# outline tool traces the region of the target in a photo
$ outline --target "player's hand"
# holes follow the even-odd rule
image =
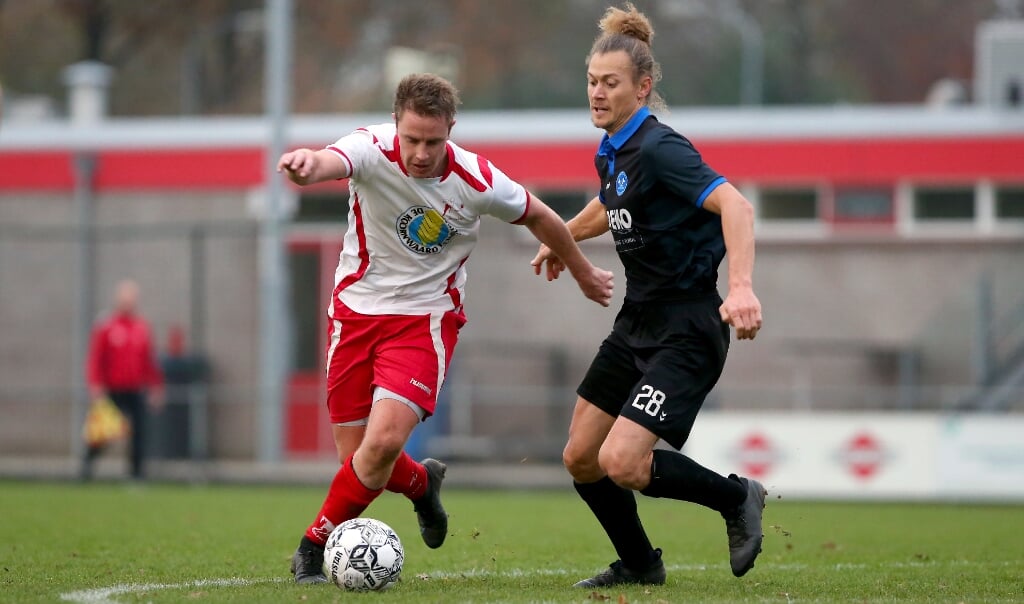
[[[609,306],[614,289],[613,277],[613,273],[592,265],[589,271],[579,276],[574,275],[580,288],[586,297],[605,307]]]
[[[304,184],[314,172],[317,162],[317,158],[315,152],[309,149],[298,149],[283,154],[279,160],[277,167],[278,172],[285,171],[291,180],[299,184]]]
[[[730,288],[729,293],[720,308],[720,313],[722,321],[732,326],[735,330],[738,339],[742,340],[755,338],[762,325],[762,318],[761,303],[748,286],[741,288]]]
[[[556,280],[561,272],[565,270],[565,265],[552,251],[548,246],[541,244],[538,253],[531,262],[536,275],[540,275],[546,263],[546,277],[548,281]]]

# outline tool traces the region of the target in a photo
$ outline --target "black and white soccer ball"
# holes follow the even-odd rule
[[[404,562],[404,549],[397,534],[385,523],[371,518],[355,518],[339,524],[332,532],[326,542],[324,554],[324,574],[341,589],[360,591],[385,589],[398,581]]]

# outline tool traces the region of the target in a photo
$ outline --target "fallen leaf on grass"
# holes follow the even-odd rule
[[[784,529],[779,525],[770,525],[770,528],[774,529],[778,533],[785,537],[789,537],[793,534],[791,532]]]
[[[588,599],[598,601],[604,601],[612,599],[610,596],[606,596],[595,591],[590,594]]]

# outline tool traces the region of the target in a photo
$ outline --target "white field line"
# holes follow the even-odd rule
[[[133,583],[117,584],[109,587],[86,589],[65,593],[60,596],[63,601],[85,604],[118,604],[114,596],[164,590],[247,586],[268,583],[280,583],[291,579],[282,577],[255,579],[233,578],[196,580],[177,583]],[[778,571],[828,570],[841,571],[861,571],[871,569],[884,569],[946,567],[954,568],[961,567],[1022,566],[1024,561],[1008,561],[981,563],[963,560],[941,562],[933,561],[899,562],[880,564],[852,563],[840,563],[829,565],[795,563],[791,564],[762,564],[757,567],[763,572]],[[555,568],[529,569],[516,568],[500,570],[474,568],[459,571],[441,570],[402,576],[405,581],[488,577],[499,578],[520,578],[554,576],[583,577],[599,569],[584,570]],[[666,571],[701,572],[709,570],[709,565],[691,564],[666,565]]]
[[[854,571],[877,569],[903,569],[945,567],[953,568],[968,567],[988,567],[1011,566],[1017,567],[1024,565],[1024,561],[975,562],[964,560],[943,562],[922,560],[911,562],[896,562],[881,564],[855,563],[838,563],[830,565],[798,563],[762,563],[757,565],[758,569],[764,572],[777,571],[787,572],[813,570]],[[521,578],[551,576],[576,576],[583,577],[602,569],[598,568],[581,570],[577,569],[546,568],[538,569],[511,569],[497,570],[478,568],[458,571],[442,570],[416,574],[412,576],[403,575],[404,580],[420,579],[424,580],[435,579],[492,577],[497,578]],[[719,567],[700,564],[665,565],[668,572],[704,572]]]
[[[61,594],[61,599],[70,602],[94,604],[113,604],[117,602],[112,596],[143,593],[152,591],[182,589],[218,587],[229,587],[246,586],[264,583],[282,582],[285,578],[261,579],[226,578],[224,579],[209,579],[189,581],[178,583],[131,583],[119,584],[109,587],[80,590]]]

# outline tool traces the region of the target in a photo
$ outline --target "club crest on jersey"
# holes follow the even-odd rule
[[[451,240],[457,232],[455,228],[446,222],[441,214],[432,208],[425,206],[416,206],[407,210],[398,217],[396,224],[397,233],[404,245],[415,252],[422,254],[430,254],[439,253]]]
[[[628,186],[628,177],[624,171],[620,171],[616,178],[616,193],[620,196],[623,194]]]

